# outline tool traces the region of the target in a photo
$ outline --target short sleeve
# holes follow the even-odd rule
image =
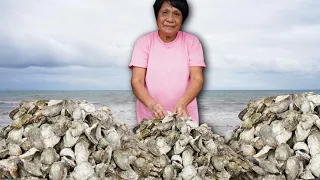
[[[189,49],[189,66],[197,66],[206,67],[205,61],[204,60],[203,49],[201,43],[197,37],[195,36],[191,36],[190,40]]]
[[[129,64],[129,68],[131,68],[134,66],[138,67],[147,68],[148,59],[149,53],[149,44],[147,36],[141,36],[136,42],[133,49],[131,60]]]

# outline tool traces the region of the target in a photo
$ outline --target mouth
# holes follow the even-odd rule
[[[167,25],[163,26],[166,28],[175,28],[175,26]]]

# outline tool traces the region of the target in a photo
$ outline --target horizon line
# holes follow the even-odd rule
[[[11,89],[13,90],[0,90],[0,92],[15,92],[32,91],[131,91],[133,90],[119,89],[103,89],[105,90],[99,89],[62,89],[42,90],[41,89],[25,90]],[[199,92],[204,91],[320,91],[320,89],[204,89]]]

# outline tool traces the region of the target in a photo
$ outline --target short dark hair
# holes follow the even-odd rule
[[[164,2],[167,2],[174,7],[180,10],[182,14],[183,18],[182,21],[182,25],[187,18],[189,13],[189,9],[188,4],[186,0],[156,0],[153,6],[154,10],[154,13],[157,21],[159,10],[160,12],[161,7]]]

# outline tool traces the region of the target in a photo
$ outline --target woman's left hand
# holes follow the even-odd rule
[[[187,103],[185,101],[181,100],[179,100],[176,104],[173,110],[173,113],[177,113],[177,118],[184,117],[188,117],[189,115],[187,109]]]

